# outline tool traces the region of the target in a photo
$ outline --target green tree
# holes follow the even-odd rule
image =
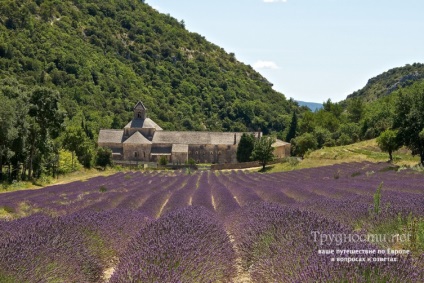
[[[59,110],[59,93],[48,88],[42,87],[36,87],[32,92],[30,98],[30,104],[28,120],[29,125],[28,146],[28,177],[32,179],[34,156],[39,155],[37,160],[41,160],[41,156],[46,153],[49,139],[58,137],[63,121],[63,112]],[[38,169],[41,165],[38,161],[37,165]]]
[[[109,165],[110,167],[113,163],[112,162],[112,151],[108,148],[99,147],[97,150],[96,155],[96,159],[95,163],[97,167],[98,166],[105,168]]]
[[[417,83],[408,88],[401,91],[396,105],[396,115],[394,121],[394,128],[398,130],[398,137],[401,143],[407,146],[411,150],[413,155],[419,155],[421,164],[424,165],[424,88],[424,84],[422,81],[421,83]]]
[[[330,98],[329,100],[328,98],[327,102],[323,102],[323,110],[328,111],[326,112],[331,112],[335,117],[339,119],[343,111],[343,107],[338,103],[333,103]]]
[[[238,145],[236,155],[238,163],[239,162],[245,162],[249,161],[254,147],[255,139],[254,135],[253,134],[249,134],[243,133],[241,137]]]
[[[162,166],[163,166],[167,165],[168,161],[167,157],[165,156],[161,156],[159,160],[159,164]]]
[[[331,112],[323,111],[325,110],[321,109],[315,115],[315,121],[316,125],[329,130],[331,132],[336,132],[338,129],[340,124],[340,120]]]
[[[301,134],[309,132],[313,132],[315,127],[315,114],[309,111],[304,113],[299,123],[299,134]]]
[[[388,129],[389,130],[384,131],[377,139],[377,143],[381,150],[385,152],[388,152],[389,154],[390,161],[393,161],[392,153],[400,148],[401,146],[397,137],[398,133],[397,131]]]
[[[291,142],[291,139],[295,138],[297,130],[297,123],[298,125],[297,119],[297,115],[295,111],[293,111],[292,117],[288,133],[287,132],[286,140],[287,142]]]
[[[275,141],[275,139],[271,137],[266,137],[262,136],[254,143],[254,147],[252,153],[251,159],[259,161],[259,162],[262,166],[262,170],[264,170],[267,163],[268,163],[274,159],[274,149],[272,145]]]
[[[74,153],[77,155],[79,162],[83,164],[85,168],[90,168],[93,157],[93,143],[88,137],[86,133],[82,127],[78,125],[79,126],[71,126],[67,127],[64,133],[63,140],[63,147],[71,152],[72,152],[72,161],[74,161]]]
[[[11,149],[11,145],[13,141],[18,135],[17,129],[15,128],[16,116],[15,109],[13,101],[8,98],[4,96],[0,93],[0,146],[0,182],[3,178],[3,163],[9,162],[14,153]]]
[[[358,98],[354,98],[348,101],[347,110],[349,114],[349,118],[351,122],[358,123],[361,119],[363,115],[364,109],[364,105],[362,99]]]
[[[345,138],[346,141],[341,144],[345,145],[343,144],[350,144],[359,141],[360,137],[360,129],[357,123],[344,123],[339,126],[338,134],[339,133],[340,133],[340,137],[344,136],[348,138],[347,139]]]
[[[320,127],[316,127],[314,130],[314,135],[317,141],[317,148],[321,148],[324,146],[328,145],[330,140],[331,140],[331,132],[327,129]]]
[[[63,150],[59,150],[59,164],[58,173],[62,174],[66,174],[82,168],[82,165],[77,161],[75,162],[73,158],[73,154],[71,152],[61,149]]]
[[[292,149],[295,155],[298,155],[303,157],[308,150],[314,150],[318,147],[318,143],[316,139],[313,134],[309,133],[306,133],[300,136],[299,136],[293,140],[292,145]]]
[[[8,146],[7,150],[8,154],[4,157],[6,162],[11,165],[9,179],[14,180],[20,180],[21,178],[25,178],[25,171],[23,170],[20,176],[21,164],[25,166],[27,158],[27,143],[29,130],[28,115],[30,104],[28,101],[28,96],[27,87],[21,84],[16,80],[12,78],[8,78],[0,81],[0,92],[11,102],[13,101],[12,105],[14,110],[12,116],[5,117],[3,123],[8,124],[13,116],[13,127],[17,134],[14,137],[7,146]],[[0,108],[4,107],[4,113],[8,112],[9,103],[4,100],[1,104]],[[8,133],[9,138],[11,138],[11,133]],[[6,125],[4,129],[9,128]],[[2,141],[6,143],[6,140]]]
[[[64,149],[69,150],[67,151],[71,152],[72,157],[71,158],[71,162],[72,170],[74,170],[74,156],[76,151],[79,147],[84,141],[83,135],[82,134],[83,132],[81,128],[77,127],[67,127],[64,134],[63,145]]]

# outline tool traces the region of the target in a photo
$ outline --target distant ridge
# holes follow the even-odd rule
[[[393,68],[379,75],[368,80],[367,84],[361,89],[356,91],[351,94],[347,96],[347,99],[358,98],[368,102],[373,101],[390,94],[400,88],[404,88],[409,86],[418,81],[424,80],[424,64],[418,63],[411,64],[407,64],[402,67]]]
[[[322,103],[308,102],[300,101],[296,101],[299,105],[300,106],[305,106],[307,107],[312,111],[318,110],[322,108],[323,107]]]

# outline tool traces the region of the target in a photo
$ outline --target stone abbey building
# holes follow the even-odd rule
[[[158,161],[160,157],[165,156],[169,162],[176,164],[183,164],[191,158],[198,163],[213,163],[217,164],[228,163],[237,163],[236,154],[238,144],[243,133],[241,132],[219,132],[197,131],[165,131],[157,124],[147,116],[147,110],[143,103],[139,101],[135,106],[133,119],[122,130],[102,129],[99,134],[98,143],[99,147],[106,147],[112,150],[114,160],[148,162],[153,162]],[[289,155],[290,151],[290,144],[277,139],[273,145],[276,158],[281,158]],[[260,136],[260,132],[254,135]]]

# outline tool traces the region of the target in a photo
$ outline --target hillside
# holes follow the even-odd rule
[[[360,98],[366,101],[373,101],[385,96],[395,91],[399,88],[403,88],[411,85],[415,82],[424,80],[424,64],[416,63],[412,65],[408,64],[403,67],[394,68],[387,71],[373,78],[369,79],[365,87],[347,96],[347,99],[356,98]]]
[[[389,158],[388,153],[381,151],[377,144],[376,139],[372,139],[342,146],[326,147],[312,151],[306,155],[304,159],[296,161],[294,157],[289,159],[285,162],[274,164],[269,168],[269,172],[275,172],[288,171],[307,168],[312,168],[343,163],[352,162],[386,163]],[[412,156],[410,150],[404,147],[394,152],[394,165],[407,167],[416,165],[419,161],[419,157]]]
[[[85,117],[85,126],[96,138],[99,128],[122,128],[132,116],[131,110],[137,100],[142,100],[148,109],[150,117],[155,120],[166,130],[197,130],[238,131],[262,129],[265,133],[284,130],[290,122],[292,110],[298,107],[273,89],[267,80],[249,66],[237,61],[236,56],[209,42],[201,35],[187,31],[182,23],[168,15],[161,14],[142,1],[132,0],[115,1],[111,0],[102,1],[94,0],[52,1],[6,0],[1,2],[0,11],[0,95],[6,86],[26,93],[36,85],[59,91],[61,97],[60,104],[71,120],[78,112]]]

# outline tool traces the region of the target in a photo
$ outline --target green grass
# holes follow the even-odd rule
[[[70,183],[76,181],[84,181],[94,177],[101,176],[108,176],[121,171],[119,169],[109,168],[107,170],[101,171],[94,169],[84,169],[70,173],[65,175],[61,175],[55,179],[50,179],[48,183],[47,183],[42,180],[36,180],[32,182],[28,181],[16,181],[11,184],[4,182],[0,184],[0,194],[10,192],[22,190],[28,190],[44,188],[44,187],[52,185]]]
[[[271,169],[270,169],[265,172],[275,172],[288,171],[306,168],[311,168],[349,162],[362,162],[366,161],[371,162],[387,162],[389,159],[389,154],[381,151],[378,146],[375,139],[356,143],[354,144],[343,146],[329,147],[310,152],[305,157],[305,158],[298,163],[294,162],[285,162],[273,164]],[[418,156],[412,156],[409,150],[403,148],[393,153],[394,159],[393,164],[400,166],[413,166],[420,162]]]
[[[4,273],[0,270],[0,283],[13,283],[20,282],[15,278]]]

